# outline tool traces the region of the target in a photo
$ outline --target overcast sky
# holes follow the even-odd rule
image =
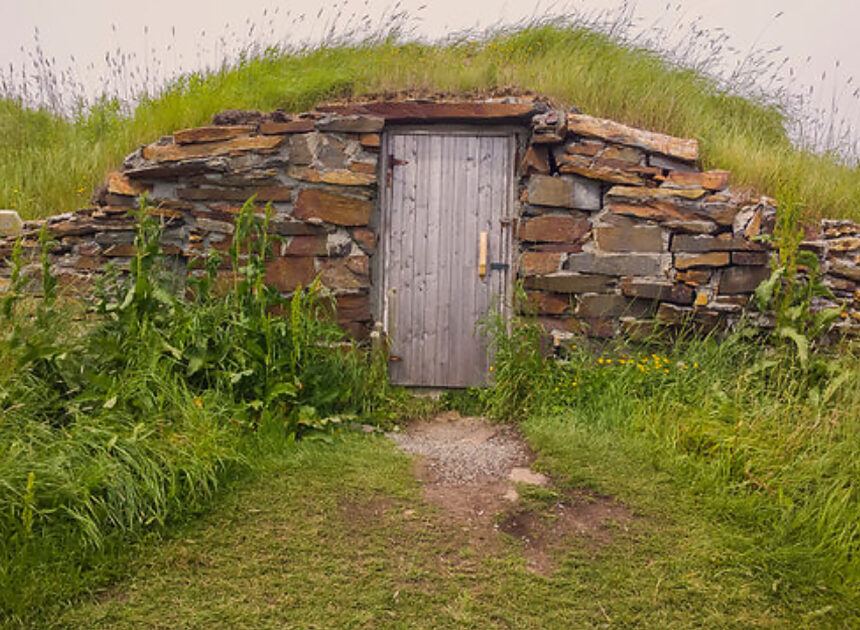
[[[100,89],[105,52],[118,48],[135,54],[153,69],[160,61],[163,76],[194,69],[223,55],[224,42],[218,41],[229,32],[225,46],[240,39],[247,42],[249,25],[256,25],[252,38],[295,41],[320,38],[325,25],[342,5],[344,14],[369,14],[376,19],[392,6],[391,1],[353,0],[325,6],[323,18],[315,19],[321,3],[313,0],[95,0],[0,0],[0,60],[7,69],[11,61],[18,68],[34,48],[34,29],[38,27],[42,49],[63,68],[74,54],[78,77],[90,92]],[[797,77],[792,82],[819,85],[825,72],[824,87],[816,90],[820,104],[827,109],[835,96],[843,115],[856,122],[860,116],[860,107],[845,84],[850,76],[860,77],[857,28],[860,23],[860,0],[675,0],[668,9],[666,0],[639,0],[633,3],[635,13],[646,25],[657,19],[664,27],[679,21],[687,24],[700,16],[703,27],[725,29],[737,49],[781,47]],[[418,35],[433,38],[463,29],[519,20],[534,14],[572,10],[595,11],[619,7],[621,0],[589,0],[535,4],[533,0],[509,1],[477,0],[403,0],[402,5],[414,18]],[[307,19],[297,22],[297,16],[304,13]]]

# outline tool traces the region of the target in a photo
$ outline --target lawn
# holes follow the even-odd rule
[[[496,548],[476,550],[444,513],[423,503],[407,459],[384,438],[345,434],[332,442],[303,443],[262,461],[254,477],[222,500],[208,516],[177,531],[162,545],[141,545],[133,574],[63,614],[55,623],[59,627],[132,628],[146,627],[327,628],[486,628],[617,627],[803,627],[848,624],[857,619],[826,591],[783,590],[751,561],[745,543],[750,534],[727,518],[716,517],[705,508],[694,490],[677,480],[672,470],[656,463],[648,443],[620,432],[588,429],[569,417],[528,421],[523,430],[539,448],[538,465],[554,475],[558,486],[587,487],[619,498],[635,515],[625,528],[614,529],[609,544],[573,543],[561,553],[559,569],[547,577],[527,571],[520,542],[501,533]]]

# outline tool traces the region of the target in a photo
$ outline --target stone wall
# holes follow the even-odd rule
[[[773,199],[730,187],[730,173],[721,170],[701,171],[697,142],[634,129],[614,122],[561,111],[551,111],[533,118],[531,140],[523,161],[522,200],[524,204],[519,230],[522,253],[519,268],[533,308],[555,334],[582,333],[598,337],[647,333],[655,325],[680,325],[692,322],[705,329],[732,325],[746,312],[761,326],[771,325],[770,317],[754,315],[749,303],[755,288],[770,275],[773,252],[768,236],[772,234],[777,214]],[[851,222],[824,221],[802,246],[819,254],[826,284],[834,292],[835,300],[821,300],[817,307],[839,306],[844,308],[840,329],[860,330],[860,226]]]
[[[36,252],[38,231],[45,225],[58,244],[52,254],[55,272],[63,285],[85,293],[108,263],[126,269],[133,254],[134,224],[128,212],[144,193],[164,226],[163,245],[179,273],[198,273],[207,250],[227,251],[232,241],[235,217],[244,201],[255,194],[259,211],[270,202],[274,211],[271,229],[277,243],[266,273],[269,284],[286,294],[318,277],[336,296],[339,322],[359,338],[366,334],[376,315],[372,298],[372,258],[376,253],[381,134],[387,124],[448,122],[517,125],[526,132],[519,163],[518,275],[526,288],[531,307],[557,337],[578,333],[601,337],[649,330],[653,322],[674,325],[691,320],[707,328],[732,324],[746,310],[752,291],[769,274],[771,251],[764,237],[774,228],[774,201],[730,186],[730,173],[698,169],[698,142],[648,132],[580,114],[555,110],[542,100],[509,97],[479,101],[403,100],[327,106],[303,115],[231,111],[216,116],[211,126],[178,131],[132,153],[94,196],[94,207],[18,226],[0,244],[0,291],[8,283],[10,250],[19,231],[26,253]],[[860,225],[826,220],[805,245],[821,257],[826,281],[845,310],[841,328],[860,330]],[[39,271],[34,261],[27,272]]]

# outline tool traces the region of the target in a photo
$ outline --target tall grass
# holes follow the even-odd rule
[[[13,285],[0,304],[0,361],[6,369],[0,372],[0,619],[21,620],[75,596],[105,572],[120,571],[123,548],[134,539],[207,504],[218,486],[249,466],[247,455],[259,437],[275,445],[361,417],[372,420],[384,414],[388,396],[384,372],[377,367],[378,359],[349,341],[331,320],[322,287],[313,286],[286,300],[263,284],[270,245],[266,220],[255,216],[249,202],[238,218],[230,262],[231,288],[218,293],[215,277],[222,263],[213,257],[206,261],[204,273],[184,287],[176,287],[159,247],[159,226],[140,210],[135,258],[126,277],[109,273],[92,308],[62,303],[50,273],[42,273],[42,298],[34,304],[21,293],[33,279],[16,271]],[[16,255],[16,266],[28,262]],[[43,250],[51,246],[43,235]]]
[[[660,55],[647,49],[653,42],[624,37],[624,30],[609,23],[561,18],[428,44],[405,39],[387,26],[361,41],[333,38],[319,47],[258,49],[213,71],[184,77],[128,107],[116,99],[99,103],[67,119],[46,110],[32,111],[19,99],[0,100],[0,132],[6,140],[0,148],[0,205],[16,208],[26,217],[39,217],[81,206],[106,172],[136,146],[177,129],[206,123],[214,113],[229,108],[305,110],[326,99],[395,91],[468,93],[512,89],[532,91],[550,96],[559,106],[576,106],[589,113],[672,134],[701,139],[705,165],[731,169],[736,185],[750,185],[777,197],[790,188],[807,207],[806,219],[822,216],[860,218],[860,188],[858,170],[833,153],[819,153],[792,142],[785,128],[793,121],[791,108],[780,99],[781,86],[773,85],[777,97],[769,100],[749,87],[751,78],[774,69],[760,58],[723,80],[709,77],[707,59],[721,54],[722,41],[705,36],[685,42],[671,54]],[[680,65],[682,56],[695,66],[694,70]],[[728,89],[736,85],[745,97]]]
[[[528,322],[519,321],[513,335],[497,335],[496,387],[485,394],[491,410],[502,416],[528,417],[559,440],[567,424],[610,434],[641,436],[651,450],[656,468],[669,472],[695,496],[699,506],[715,519],[740,525],[746,537],[730,542],[745,560],[743,570],[772,581],[775,596],[811,591],[832,594],[836,619],[857,614],[860,599],[860,360],[849,347],[838,355],[820,355],[806,369],[784,349],[751,342],[745,332],[724,340],[683,338],[670,347],[665,342],[642,345],[611,343],[597,348],[585,341],[572,347],[560,363],[544,362],[539,370],[532,369],[541,356]],[[506,403],[514,399],[526,402],[525,414]]]

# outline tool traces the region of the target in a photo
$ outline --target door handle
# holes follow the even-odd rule
[[[479,233],[479,255],[478,270],[479,276],[482,280],[486,276],[487,272],[488,242],[488,234],[485,230]]]

